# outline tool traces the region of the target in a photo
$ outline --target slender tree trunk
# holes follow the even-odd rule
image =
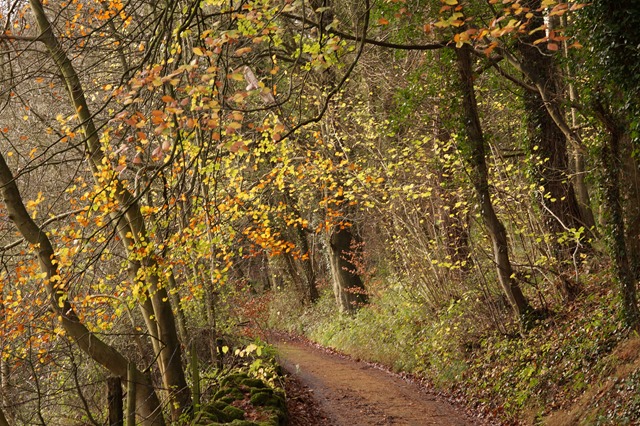
[[[157,272],[150,272],[146,278],[148,284],[158,336],[162,343],[157,359],[162,366],[164,387],[170,392],[172,416],[176,422],[181,414],[191,405],[189,388],[187,384],[182,363],[182,352],[177,334],[175,319],[165,287],[161,285]],[[80,80],[73,66],[53,32],[52,28],[40,0],[30,0],[31,8],[36,18],[40,33],[39,40],[43,42],[65,81],[72,104],[78,116],[86,141],[93,173],[96,178],[102,172],[104,155],[93,118],[88,107]],[[126,189],[118,178],[114,176],[115,189],[112,196],[123,211],[123,215],[131,229],[134,241],[138,244],[145,243],[148,237],[139,207],[131,193]],[[143,267],[148,271],[157,271],[157,263],[153,257],[146,255],[141,261]]]
[[[178,292],[179,287],[174,276],[173,271],[170,271],[167,279],[169,287],[169,295],[172,304],[175,308],[175,313],[177,325],[178,333],[180,341],[185,342],[185,343],[189,341],[189,335],[187,331],[186,320],[185,315],[180,302],[180,296]]]
[[[295,258],[291,252],[281,254],[285,259],[288,271],[297,287],[303,292],[304,296],[303,302],[313,304],[318,300],[319,295],[316,283],[316,275],[313,263],[313,254],[310,249],[305,230],[295,225],[284,230],[284,234],[291,238],[299,250],[300,255]],[[285,194],[285,201],[297,217],[302,217],[300,211],[295,207],[297,203],[290,194]]]
[[[443,204],[439,207],[442,224],[442,232],[448,261],[454,266],[452,270],[461,276],[470,271],[472,264],[469,240],[469,230],[467,222],[467,210],[457,193],[451,178],[454,172],[447,158],[454,155],[455,144],[450,141],[451,137],[450,133],[442,128],[438,122],[439,129],[436,136],[437,142],[435,146],[438,160],[438,167],[437,174],[439,183],[437,187]]]
[[[286,252],[279,255],[284,261],[285,268],[293,283],[293,287],[295,288],[297,292],[301,292],[304,293],[303,302],[308,299],[308,293],[306,283],[306,277],[302,276],[302,275],[291,252]]]
[[[509,251],[506,231],[504,226],[497,217],[491,199],[488,181],[488,174],[485,156],[484,138],[478,114],[473,81],[471,58],[471,47],[466,44],[456,50],[457,65],[459,74],[463,106],[463,116],[466,135],[465,145],[462,150],[471,166],[471,179],[477,195],[483,220],[486,226],[493,245],[493,251],[499,280],[507,297],[515,312],[522,321],[526,321],[531,309],[518,284],[513,278],[513,271],[509,256]]]
[[[596,223],[592,207],[591,199],[585,178],[586,171],[585,168],[584,154],[578,150],[575,150],[574,155],[574,177],[573,181],[575,186],[576,196],[583,221],[586,227],[591,230],[594,235],[598,235],[596,227]]]
[[[66,284],[61,280],[54,251],[47,234],[39,228],[27,212],[13,176],[2,155],[0,155],[0,187],[2,191],[2,195],[9,217],[25,240],[36,248],[41,270],[46,273],[45,286],[50,299],[52,309],[60,319],[65,332],[73,339],[82,351],[113,374],[123,378],[127,376],[128,361],[115,349],[102,341],[82,324],[72,306],[67,294]],[[161,406],[154,389],[147,377],[136,369],[135,373],[136,379],[138,415],[142,418],[141,422],[146,425],[164,425]]]
[[[298,241],[301,251],[303,257],[299,261],[303,270],[306,281],[306,296],[309,302],[313,304],[318,300],[319,295],[316,283],[316,274],[313,262],[313,257],[314,255],[310,249],[306,234],[304,230],[297,227],[296,232],[298,237]]]
[[[1,394],[0,401],[0,406],[7,407],[11,410],[13,406],[11,402],[10,385],[11,373],[10,375],[9,356],[1,353],[0,354],[0,390]],[[6,417],[12,418],[12,411],[8,411],[6,409],[1,413],[5,423],[3,424],[8,424]],[[2,322],[6,321],[5,314],[5,308],[3,303],[0,307],[2,310]],[[3,426],[2,418],[0,418],[0,426]]]
[[[597,236],[596,223],[592,207],[591,199],[585,177],[586,175],[584,153],[575,147],[573,147],[573,177],[572,181],[574,186],[581,217],[585,225],[590,231],[593,236]],[[578,95],[574,83],[571,82],[572,78],[570,67],[566,65],[565,70],[566,76],[569,81],[568,88],[569,101],[573,104],[578,102]],[[571,106],[570,111],[571,127],[575,129],[578,127],[578,119],[576,107]],[[566,64],[569,58],[569,48],[567,43],[563,41],[563,53]],[[566,16],[560,18],[566,28]]]
[[[107,379],[108,393],[108,422],[109,426],[123,426],[124,419],[122,386],[120,377],[111,377]]]

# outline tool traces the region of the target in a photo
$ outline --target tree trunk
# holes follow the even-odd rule
[[[633,278],[637,281],[640,280],[640,180],[639,165],[637,160],[633,155],[633,148],[629,137],[625,134],[621,139],[622,146],[621,149],[623,165],[621,169],[623,173],[622,176],[621,188],[623,189],[622,196],[625,201],[623,210],[625,226],[625,235],[630,267]]]
[[[451,177],[455,173],[448,159],[454,155],[455,145],[451,140],[451,134],[443,129],[441,124],[437,123],[438,128],[435,147],[438,168],[437,172],[438,182],[437,189],[440,193],[442,204],[439,208],[439,213],[442,223],[442,235],[448,260],[453,265],[452,272],[461,277],[471,270],[472,262],[469,241],[469,229],[467,221],[467,208],[461,201]]]
[[[314,255],[310,249],[307,236],[304,230],[300,228],[296,228],[299,243],[302,255],[300,263],[306,278],[306,296],[309,302],[313,304],[318,300],[319,296],[316,281],[316,274],[313,262],[314,260]]]
[[[513,271],[509,256],[507,236],[505,228],[496,215],[490,196],[488,177],[485,155],[484,138],[478,114],[473,81],[471,58],[471,47],[466,44],[456,50],[457,65],[459,74],[463,106],[463,116],[466,135],[466,140],[462,150],[471,167],[471,178],[479,203],[483,220],[486,226],[492,242],[494,256],[499,281],[507,297],[515,312],[522,321],[526,321],[531,309],[518,284],[513,278]]]
[[[123,426],[124,417],[123,404],[123,397],[122,386],[120,377],[110,377],[107,379],[108,395],[108,422],[109,426]]]
[[[316,283],[316,275],[313,263],[313,254],[310,249],[305,231],[297,225],[293,225],[293,230],[290,226],[285,232],[293,241],[298,248],[300,254],[297,258],[293,256],[291,252],[283,253],[287,266],[287,268],[295,284],[304,294],[304,303],[314,303],[318,300],[319,295]],[[290,194],[285,194],[285,201],[288,205],[298,217],[302,217],[300,211],[295,207],[296,203]]]
[[[585,178],[585,163],[583,153],[578,150],[575,150],[574,155],[574,179],[573,179],[576,195],[582,218],[586,227],[591,230],[593,235],[597,237],[598,233],[596,227],[596,223],[591,203],[591,199]]]
[[[608,139],[601,148],[602,173],[601,180],[603,194],[606,235],[605,235],[616,278],[620,287],[620,292],[623,305],[623,316],[627,325],[632,328],[637,328],[640,324],[640,314],[637,303],[636,284],[631,268],[626,241],[623,206],[620,188],[620,171],[622,167],[622,162],[620,156],[620,145],[624,132],[624,127],[601,106],[597,104],[596,113],[608,132]]]
[[[3,410],[0,407],[0,426],[9,426],[9,424]]]
[[[173,420],[178,421],[181,415],[191,404],[189,387],[187,385],[182,362],[182,352],[177,334],[175,319],[165,287],[161,285],[157,272],[157,263],[151,255],[146,255],[141,259],[142,266],[153,272],[148,274],[147,281],[159,338],[163,344],[158,355],[164,386],[170,394]],[[30,0],[31,9],[35,15],[40,32],[39,38],[45,45],[65,81],[72,104],[78,116],[86,141],[93,173],[97,179],[103,165],[104,155],[92,114],[89,110],[80,80],[73,66],[53,32],[52,28],[40,0]],[[148,240],[143,218],[138,205],[134,198],[115,175],[113,181],[116,187],[113,193],[114,200],[122,210],[123,217],[131,228],[133,240],[139,245]]]
[[[351,261],[357,256],[358,248],[357,250],[358,239],[352,232],[350,228],[342,226],[336,226],[333,231],[330,237],[330,264],[332,275],[334,293],[338,307],[341,311],[351,313],[355,312],[362,304],[366,304],[368,300],[363,283],[357,272],[357,266]]]
[[[73,339],[82,351],[113,374],[123,378],[127,376],[128,361],[118,351],[101,340],[81,323],[69,300],[65,283],[61,281],[53,248],[47,234],[39,228],[27,212],[21,197],[15,180],[2,155],[0,153],[0,188],[2,188],[2,195],[9,217],[25,240],[36,248],[41,270],[46,274],[45,285],[50,301],[52,309],[60,319],[65,332]],[[136,369],[136,380],[138,413],[144,425],[164,425],[161,406],[154,389],[148,378]]]
[[[572,183],[569,177],[569,166],[566,137],[551,116],[539,91],[525,90],[524,97],[528,138],[528,146],[533,165],[534,179],[538,187],[537,197],[542,209],[543,222],[547,232],[551,234],[554,245],[554,257],[560,261],[571,259],[575,250],[587,245],[586,232],[582,233],[579,241],[569,238],[565,239],[566,243],[557,243],[557,236],[562,233],[576,230],[585,225]],[[522,68],[529,70],[527,76],[538,87],[543,87],[549,97],[557,99],[559,95],[557,71],[553,57],[543,53],[540,46],[533,43],[540,37],[537,31],[520,37],[517,47],[521,55]],[[535,29],[545,24],[541,12],[537,12],[540,8],[540,0],[530,0],[525,3],[534,12],[527,29]]]

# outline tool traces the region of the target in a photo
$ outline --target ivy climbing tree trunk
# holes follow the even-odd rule
[[[571,237],[560,240],[556,237],[563,232],[578,231],[584,224],[581,212],[572,183],[569,178],[569,165],[566,136],[552,118],[539,91],[525,90],[524,96],[529,150],[532,161],[535,182],[538,186],[537,197],[542,209],[543,222],[547,232],[551,234],[556,258],[560,261],[571,259],[576,249],[584,248],[587,233],[583,232],[577,241]],[[543,52],[541,47],[533,43],[540,37],[536,31],[526,32],[518,41],[517,48],[521,55],[522,68],[529,70],[527,77],[531,79],[536,87],[543,87],[547,96],[557,100],[560,95],[558,85],[558,74],[553,57]],[[534,11],[527,28],[531,30],[541,27],[544,23],[539,0],[528,0],[525,6]]]
[[[148,324],[152,336],[157,334],[161,345],[154,346],[164,386],[170,395],[172,414],[173,419],[177,422],[181,415],[191,404],[190,392],[186,382],[182,361],[182,351],[178,337],[175,319],[166,289],[161,283],[156,260],[151,254],[145,254],[141,260],[141,264],[148,272],[145,278],[151,299],[153,324]],[[42,4],[39,0],[30,0],[31,8],[35,16],[40,33],[38,40],[44,44],[57,67],[65,83],[72,105],[78,116],[81,128],[84,134],[93,174],[99,184],[98,178],[104,167],[103,161],[105,158],[91,112],[88,107],[81,82],[72,63],[54,33]],[[115,185],[115,189],[112,193],[113,201],[120,209],[123,219],[131,230],[131,236],[136,245],[142,246],[149,241],[144,222],[138,203],[113,171],[110,177]]]
[[[58,317],[66,333],[75,341],[79,348],[92,358],[96,362],[106,368],[113,374],[126,379],[129,361],[114,348],[101,340],[81,322],[72,305],[68,295],[66,285],[62,279],[56,265],[58,264],[53,247],[46,233],[37,226],[27,211],[23,202],[13,175],[6,163],[4,157],[0,153],[0,187],[2,191],[2,198],[6,207],[9,217],[25,240],[37,249],[37,254],[42,272],[46,274],[44,282],[50,301],[51,307]],[[161,406],[152,384],[146,375],[135,369],[136,405],[141,424],[148,425],[165,425]]]
[[[601,148],[602,175],[601,180],[605,210],[605,235],[615,275],[619,285],[622,302],[622,311],[625,322],[629,327],[637,329],[640,324],[640,312],[638,308],[638,303],[636,289],[636,282],[631,268],[626,240],[623,206],[620,187],[620,172],[622,168],[622,162],[620,156],[620,147],[621,139],[624,133],[624,126],[601,105],[596,105],[596,114],[605,127],[608,135]]]
[[[473,82],[473,76],[471,58],[471,47],[465,43],[462,47],[456,49],[456,60],[459,76],[463,108],[463,118],[466,137],[460,149],[471,167],[471,180],[474,187],[480,208],[482,217],[492,241],[493,251],[499,281],[507,297],[515,312],[522,321],[527,321],[531,308],[520,287],[513,277],[514,273],[509,256],[509,250],[506,231],[505,227],[496,215],[491,199],[488,180],[488,173],[485,156],[484,138],[479,118]]]

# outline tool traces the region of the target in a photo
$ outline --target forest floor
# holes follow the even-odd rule
[[[376,425],[428,425],[454,426],[486,424],[483,419],[473,417],[441,396],[429,392],[417,384],[374,365],[330,352],[304,341],[287,339],[278,339],[277,347],[281,364],[289,374],[286,385],[291,426],[306,425],[332,426],[353,425],[363,426]]]

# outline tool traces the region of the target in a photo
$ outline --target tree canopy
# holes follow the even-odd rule
[[[192,395],[187,355],[198,352],[213,362],[218,355],[218,338],[237,334],[239,325],[250,323],[249,334],[265,328],[268,314],[280,304],[312,306],[330,292],[332,313],[350,318],[387,293],[421,305],[427,317],[467,300],[466,315],[477,318],[477,332],[527,332],[559,306],[566,306],[585,290],[593,265],[609,264],[619,292],[614,301],[626,327],[637,330],[639,319],[636,287],[640,271],[640,193],[637,172],[638,15],[634,2],[530,0],[421,0],[410,4],[404,0],[266,0],[62,1],[3,1],[0,40],[0,186],[3,202],[0,208],[1,403],[5,416],[21,424],[105,419],[103,383],[109,375],[135,381],[138,421],[148,425],[182,421],[191,415]]]

